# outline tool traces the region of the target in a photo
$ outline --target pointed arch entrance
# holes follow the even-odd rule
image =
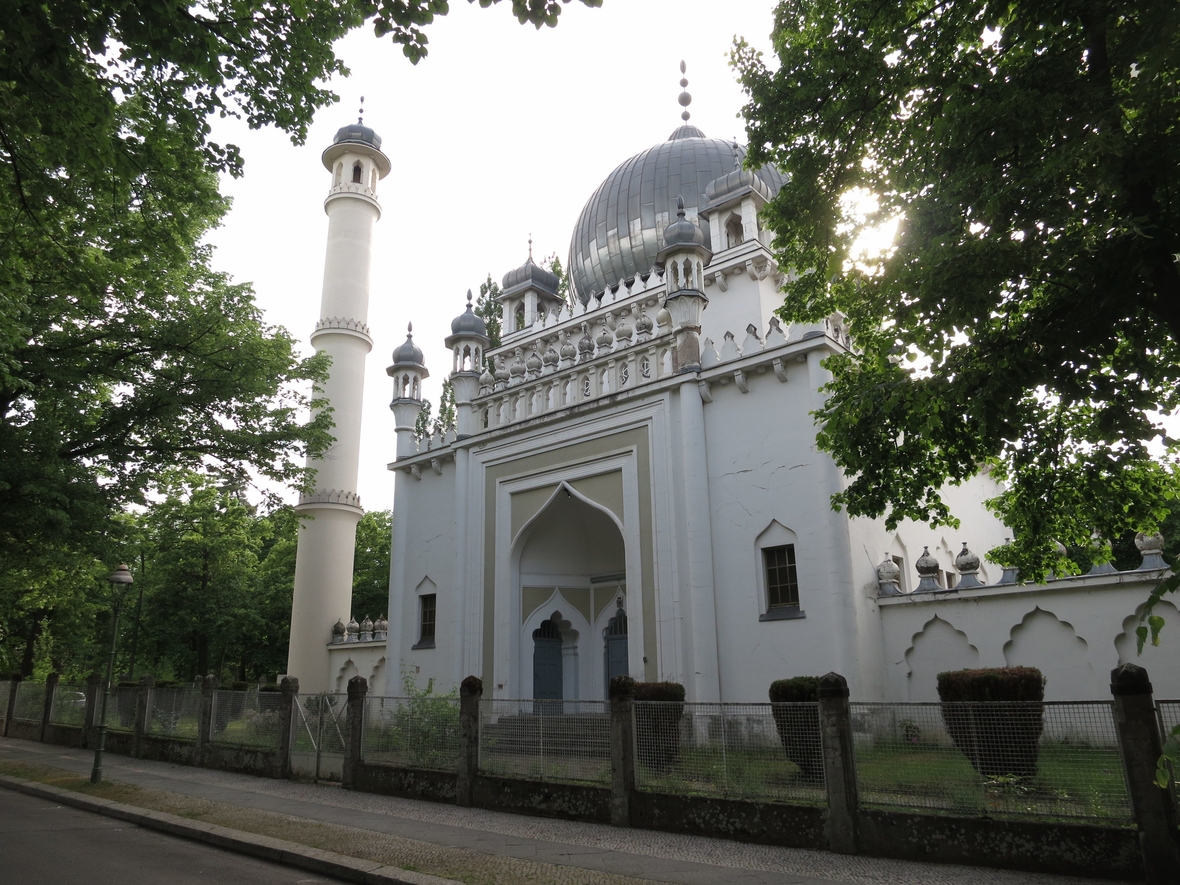
[[[521,696],[542,699],[593,699],[605,697],[607,665],[605,621],[626,601],[626,553],[623,535],[614,516],[562,483],[541,510],[520,533],[514,546],[515,593],[519,594],[521,618],[515,682]],[[613,665],[626,667],[625,632],[623,657],[616,651]]]

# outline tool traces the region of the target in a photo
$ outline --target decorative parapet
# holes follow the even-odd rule
[[[349,317],[338,317],[334,316],[322,318],[317,322],[311,336],[313,340],[316,336],[332,332],[340,332],[362,338],[372,347],[372,342],[369,326],[365,323]]]
[[[340,194],[353,194],[369,198],[376,201],[376,192],[365,184],[348,181],[333,186],[329,192],[329,196]]]
[[[363,512],[360,496],[356,493],[351,491],[332,489],[318,489],[312,492],[301,494],[297,507],[303,509],[323,506],[343,508]]]

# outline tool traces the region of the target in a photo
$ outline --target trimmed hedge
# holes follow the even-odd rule
[[[1040,736],[1043,730],[1044,677],[1037,668],[1015,667],[952,671],[937,674],[937,683],[943,721],[952,740],[980,775],[987,777],[1011,776],[1032,777],[1037,771]]]
[[[658,706],[639,706],[635,708],[635,720],[637,745],[648,750],[640,757],[647,764],[657,771],[665,771],[678,760],[680,752],[680,725],[684,710],[685,689],[682,684],[671,682],[635,682],[633,688],[634,701],[653,701],[666,702]]]
[[[799,767],[801,780],[811,783],[822,783],[824,779],[823,759],[818,706],[792,706],[799,704],[817,704],[820,676],[801,676],[772,682],[768,692],[777,731],[788,759]]]

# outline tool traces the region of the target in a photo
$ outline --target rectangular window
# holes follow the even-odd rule
[[[768,607],[771,609],[788,606],[799,607],[799,594],[794,544],[762,549],[763,555]]]
[[[420,610],[419,627],[419,642],[412,648],[435,648],[436,604],[436,594],[424,594],[419,597]]]

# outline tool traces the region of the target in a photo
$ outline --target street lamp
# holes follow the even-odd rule
[[[114,597],[111,638],[104,688],[99,713],[99,721],[97,727],[98,736],[90,782],[94,784],[100,783],[102,778],[102,759],[105,748],[106,726],[105,722],[107,701],[111,684],[116,653],[118,623],[121,605],[128,586],[133,583],[133,577],[126,564],[120,564],[116,570],[108,576],[108,581],[112,586]]]

